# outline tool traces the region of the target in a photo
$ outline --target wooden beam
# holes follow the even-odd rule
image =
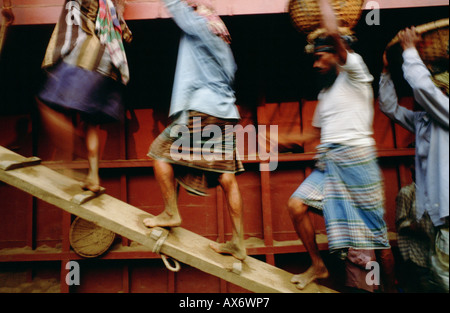
[[[53,24],[57,22],[64,0],[13,0],[12,3],[13,12],[15,16],[14,25]],[[289,0],[213,0],[215,4],[216,9],[220,15],[245,15],[286,13]],[[154,19],[161,18],[168,18],[169,16],[164,6],[160,0],[127,0],[128,6],[124,17],[128,20]],[[448,0],[366,0],[367,4],[369,1],[378,3],[381,9],[407,8],[418,7],[441,6],[449,6]],[[0,0],[2,6],[4,0]]]
[[[79,182],[41,165],[37,165],[6,171],[0,169],[0,180],[64,210],[112,231],[122,236],[139,243],[151,249],[155,248],[156,242],[151,236],[152,230],[143,225],[143,219],[152,215],[146,212],[108,195],[103,194],[81,205],[72,202],[73,197],[82,192]],[[242,264],[242,270],[239,275],[232,271],[237,260],[230,256],[226,256],[215,253],[209,246],[212,241],[180,227],[176,227],[169,230],[169,235],[160,249],[160,253],[171,257],[181,262],[218,277],[253,292],[272,293],[292,293],[301,292],[290,281],[292,274],[251,257],[247,257]],[[26,158],[0,146],[0,161],[25,161]],[[302,292],[333,292],[333,290],[316,284],[312,284]]]

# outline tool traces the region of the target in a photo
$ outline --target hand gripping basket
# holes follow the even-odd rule
[[[423,41],[417,48],[424,63],[429,64],[444,59],[449,59],[449,19],[445,18],[437,21],[432,22],[415,27],[417,32],[422,35]],[[387,49],[395,46],[399,42],[398,33],[397,36],[388,44]]]
[[[316,0],[290,0],[288,10],[294,25],[299,31],[308,34],[308,41],[311,42],[325,31],[321,27],[321,14],[319,6]],[[352,35],[352,30],[356,25],[361,17],[364,0],[331,0],[339,25],[339,30],[342,35]]]
[[[417,49],[424,63],[432,74],[432,79],[437,86],[442,89],[448,94],[449,84],[448,80],[449,78],[448,72],[449,60],[449,19],[445,18],[415,27],[417,32],[421,35],[423,39],[421,43],[418,44]],[[402,50],[399,46],[399,40],[398,35],[388,44],[386,49],[396,51],[395,54]]]

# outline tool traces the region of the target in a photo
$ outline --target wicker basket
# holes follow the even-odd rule
[[[301,32],[308,34],[310,34],[319,30],[321,26],[321,12],[316,0],[290,0],[288,10],[295,27]],[[347,31],[347,32],[355,27],[361,17],[364,0],[332,0],[332,3],[340,28]]]
[[[77,217],[72,223],[69,235],[69,239],[72,247],[77,254],[86,258],[91,258],[99,256],[106,252],[112,244],[115,238],[115,233],[114,233],[91,222]]]
[[[424,63],[432,74],[431,78],[436,86],[441,89],[444,93],[449,94],[449,19],[446,18],[415,27],[417,32],[422,36],[423,40],[418,44],[417,49]],[[387,46],[387,48],[389,63],[394,69],[401,66],[401,55],[402,49],[399,43],[398,33]]]
[[[418,45],[417,48],[422,59],[427,66],[434,72],[430,67],[435,66],[437,62],[449,59],[449,19],[447,18],[415,27],[417,32],[422,35],[423,39],[422,43]],[[388,44],[387,49],[390,49],[394,47],[399,43],[398,35]]]

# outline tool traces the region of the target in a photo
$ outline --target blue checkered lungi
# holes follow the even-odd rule
[[[390,248],[387,232],[387,228],[384,218],[384,187],[381,172],[377,162],[375,151],[373,147],[354,147],[339,145],[320,145],[317,167],[291,196],[300,199],[307,205],[323,210],[330,250],[347,248],[351,247],[357,249],[379,249]]]

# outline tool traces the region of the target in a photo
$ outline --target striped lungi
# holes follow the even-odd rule
[[[244,167],[237,154],[236,147],[236,139],[234,128],[238,121],[235,119],[222,119],[195,111],[189,111],[189,120],[187,125],[179,124],[177,120],[170,125],[155,139],[150,148],[148,155],[152,158],[170,163],[174,165],[174,171],[176,180],[190,193],[197,195],[204,196],[208,195],[207,189],[217,186],[220,175],[227,173],[238,173],[244,171]]]
[[[351,247],[355,249],[377,249],[390,248],[387,232],[387,227],[383,218],[384,214],[384,188],[380,169],[377,163],[375,151],[372,147],[354,147],[338,145],[319,145],[318,167],[300,186],[294,193],[292,197],[301,199],[307,205],[323,210],[330,250],[342,249]]]

